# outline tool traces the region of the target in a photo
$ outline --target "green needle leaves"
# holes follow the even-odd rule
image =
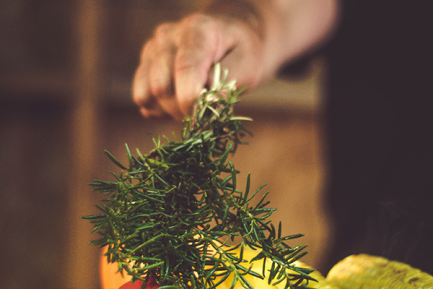
[[[284,241],[303,236],[299,234],[282,238],[280,224],[277,232],[269,218],[275,209],[267,207],[266,192],[257,204],[251,204],[252,198],[262,190],[263,186],[250,195],[250,175],[243,191],[237,189],[237,170],[227,157],[234,152],[246,134],[250,134],[242,122],[250,118],[233,116],[233,105],[238,102],[238,96],[243,90],[236,90],[234,82],[226,83],[227,72],[220,78],[220,66],[216,63],[214,82],[210,90],[204,90],[197,102],[193,116],[185,118],[181,140],[172,141],[165,137],[166,143],[162,144],[159,138],[153,138],[155,146],[147,155],[137,150],[137,156],[133,156],[127,145],[128,166],[121,164],[113,155],[106,151],[107,156],[123,171],[118,175],[114,173],[115,181],[96,180],[90,184],[94,190],[107,196],[103,206],[97,206],[103,213],[84,217],[94,224],[94,230],[102,237],[90,243],[109,248],[106,254],[108,262],[118,262],[120,272],[126,271],[132,278],[147,281],[150,276],[165,288],[215,288],[228,278],[232,278],[232,289],[238,281],[244,288],[253,288],[246,278],[246,274],[257,278],[267,278],[269,283],[285,282],[285,288],[307,288],[312,270],[295,266],[294,262],[304,255],[304,246],[290,247]],[[247,261],[264,260],[264,265],[267,258],[272,261],[272,269],[255,272],[245,265]],[[251,260],[242,259],[245,246],[257,251],[257,255]],[[233,239],[237,236],[242,236],[242,242],[236,246],[227,245],[227,238]],[[235,249],[241,249],[237,255]]]

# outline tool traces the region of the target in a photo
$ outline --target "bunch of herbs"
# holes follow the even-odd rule
[[[269,218],[275,209],[267,207],[266,192],[257,204],[251,204],[252,199],[265,185],[250,193],[250,174],[243,191],[237,189],[237,171],[228,156],[235,151],[248,131],[243,122],[251,119],[234,115],[233,107],[244,88],[237,90],[234,82],[227,83],[227,70],[221,80],[219,64],[215,64],[214,83],[209,90],[204,90],[197,101],[193,115],[184,119],[184,127],[180,139],[171,140],[164,135],[164,145],[159,137],[153,139],[155,146],[147,155],[137,150],[134,156],[126,144],[128,164],[124,165],[106,150],[108,157],[123,170],[118,174],[113,173],[115,181],[94,180],[90,185],[97,191],[107,196],[103,206],[97,205],[102,214],[82,217],[94,224],[94,230],[102,237],[90,243],[108,248],[106,253],[107,261],[117,263],[121,272],[126,271],[135,280],[144,280],[143,289],[151,276],[164,289],[174,288],[209,289],[216,287],[228,278],[232,278],[232,289],[238,281],[245,288],[253,288],[245,277],[248,273],[256,278],[267,278],[270,284],[285,282],[285,288],[305,288],[313,278],[308,275],[314,270],[298,267],[294,262],[306,254],[304,245],[289,247],[285,242],[303,235],[281,236],[281,223],[276,230]],[[264,260],[262,272],[256,272],[244,266],[246,261]],[[251,260],[243,260],[243,250],[247,246],[259,253]],[[228,246],[228,239],[234,240],[235,236],[241,236],[242,240],[237,246]],[[271,269],[266,273],[265,264],[266,259],[272,260]]]

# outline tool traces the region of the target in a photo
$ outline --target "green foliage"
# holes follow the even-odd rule
[[[217,63],[213,86],[201,94],[194,111],[194,115],[185,119],[181,139],[173,141],[163,136],[166,141],[163,145],[160,138],[153,138],[156,147],[147,154],[142,154],[138,149],[135,157],[126,146],[129,163],[126,167],[107,151],[108,157],[123,170],[119,175],[113,173],[115,181],[96,180],[90,184],[97,191],[107,196],[103,206],[96,205],[103,214],[83,217],[95,225],[94,230],[102,237],[90,243],[103,247],[108,245],[107,262],[118,262],[120,272],[126,271],[135,280],[139,279],[147,281],[150,276],[165,288],[214,288],[227,278],[233,278],[233,285],[239,281],[244,288],[253,288],[244,275],[249,274],[259,278],[268,278],[269,283],[287,282],[285,288],[306,288],[308,281],[313,280],[309,275],[313,270],[297,267],[293,263],[308,252],[302,252],[305,246],[289,247],[284,241],[302,236],[301,234],[281,237],[281,223],[277,231],[268,218],[275,209],[267,207],[266,192],[257,204],[251,204],[252,198],[261,191],[262,187],[250,194],[250,175],[243,192],[237,189],[237,171],[228,157],[242,143],[241,139],[248,132],[242,122],[249,118],[233,116],[233,107],[243,89],[236,91],[234,82],[226,84],[226,73],[220,82],[220,69]],[[241,265],[245,245],[259,252],[251,261],[270,258],[273,262],[270,272],[255,272]],[[236,246],[228,246],[225,242],[237,236],[242,236],[242,242]],[[233,252],[236,248],[242,248],[239,256]]]

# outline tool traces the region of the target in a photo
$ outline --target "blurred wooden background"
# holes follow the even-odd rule
[[[87,243],[98,236],[89,233],[93,227],[79,217],[97,212],[93,205],[101,199],[87,184],[95,178],[110,179],[109,170],[117,170],[104,155],[103,150],[108,149],[122,161],[126,160],[124,143],[145,152],[154,147],[146,133],[171,135],[172,131],[178,132],[181,126],[178,122],[147,120],[141,117],[130,96],[130,84],[138,59],[140,48],[159,22],[174,21],[203,5],[207,1],[151,0],[78,0],[60,1],[2,0],[0,4],[0,162],[1,206],[0,219],[2,254],[0,288],[16,289],[33,288],[85,289],[100,288],[98,275],[99,249]],[[265,190],[270,190],[271,206],[279,209],[274,215],[274,223],[282,220],[285,234],[306,233],[297,243],[309,244],[309,254],[302,260],[315,267],[321,267],[321,258],[331,235],[326,213],[321,203],[321,192],[325,177],[321,121],[321,80],[325,68],[320,58],[305,64],[301,73],[286,75],[272,80],[247,95],[237,109],[240,114],[252,117],[255,121],[248,126],[254,134],[254,138],[248,138],[249,146],[240,147],[233,159],[236,167],[242,172],[239,183],[244,184],[247,173],[251,172],[253,189],[267,182]]]

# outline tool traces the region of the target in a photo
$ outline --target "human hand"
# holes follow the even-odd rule
[[[141,54],[141,60],[133,81],[133,99],[140,108],[141,113],[146,117],[165,117],[169,116],[179,120],[192,110],[192,108],[202,89],[210,83],[212,78],[211,72],[214,63],[220,62],[223,69],[229,69],[228,80],[236,79],[239,86],[247,85],[251,88],[257,84],[263,76],[263,45],[260,33],[245,21],[229,16],[215,16],[195,13],[176,23],[166,23],[158,26],[152,38],[145,44]]]

